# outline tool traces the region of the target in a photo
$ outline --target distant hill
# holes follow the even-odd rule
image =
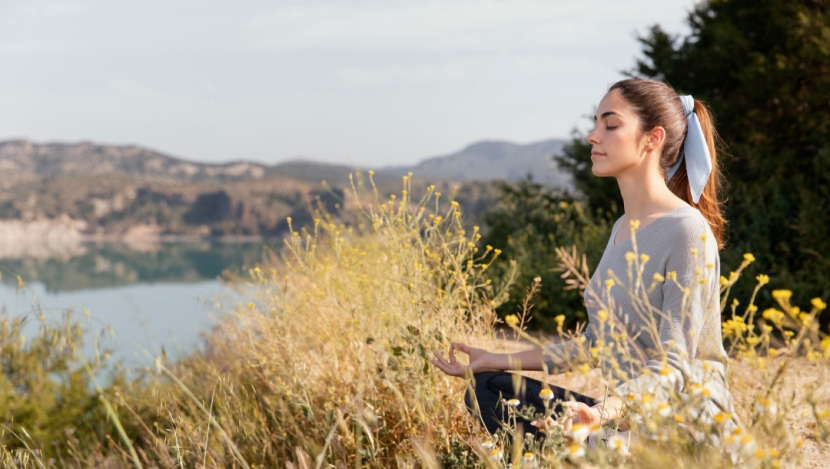
[[[70,254],[78,243],[87,240],[193,239],[240,237],[282,237],[288,228],[285,218],[292,217],[295,228],[312,223],[310,207],[321,202],[329,211],[354,210],[348,174],[360,168],[298,160],[271,165],[242,161],[220,164],[212,164],[187,161],[137,146],[97,145],[89,142],[39,144],[24,140],[0,142],[0,244],[0,258],[49,257],[57,253]],[[430,184],[463,207],[467,224],[481,224],[480,215],[494,203],[499,191],[494,183],[473,181],[460,182],[442,178],[414,177],[410,183],[412,194],[422,194]],[[402,181],[398,175],[377,173],[373,178],[381,199],[402,190]],[[372,203],[375,195],[369,190],[361,203]],[[355,180],[355,185],[366,184],[365,175]]]
[[[377,169],[379,173],[402,175],[410,171],[416,176],[426,178],[434,178],[464,181],[504,180],[513,181],[523,179],[527,174],[531,174],[534,181],[554,187],[573,189],[571,177],[557,168],[551,156],[561,151],[567,140],[553,139],[526,144],[520,144],[504,141],[482,141],[474,143],[455,153],[426,159],[416,165],[408,166],[393,166]]]

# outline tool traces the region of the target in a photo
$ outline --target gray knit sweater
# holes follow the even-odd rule
[[[682,205],[635,231],[638,261],[632,263],[632,279],[636,281],[636,266],[642,253],[650,256],[643,266],[642,288],[648,290],[656,272],[667,280],[658,283],[647,296],[652,308],[633,303],[628,293],[629,269],[626,253],[634,250],[634,241],[629,236],[618,244],[613,244],[620,229],[630,230],[630,220],[620,217],[615,223],[606,248],[585,292],[585,301],[589,322],[583,333],[584,343],[574,340],[565,341],[548,347],[545,359],[549,372],[560,372],[580,362],[580,349],[585,352],[596,346],[599,337],[607,344],[612,341],[611,323],[627,331],[629,346],[635,359],[627,359],[620,353],[612,353],[620,366],[614,370],[606,359],[598,363],[606,377],[610,374],[621,382],[616,388],[619,395],[651,393],[658,402],[669,396],[657,382],[670,383],[685,401],[690,394],[703,391],[698,385],[705,385],[707,397],[699,417],[709,422],[720,411],[736,416],[726,378],[728,357],[722,343],[719,284],[720,262],[716,240],[707,221],[699,211],[690,205]],[[609,304],[609,293],[612,312],[603,324],[596,315],[602,309],[594,294],[605,304]],[[685,293],[668,275],[676,271],[677,282],[692,289],[686,299],[687,305],[686,315],[681,315]],[[617,283],[609,290],[605,284],[610,269],[623,284]],[[730,431],[741,422],[735,417],[725,422],[724,431]],[[650,369],[651,373],[643,374],[643,367]],[[697,261],[691,252],[697,248]]]

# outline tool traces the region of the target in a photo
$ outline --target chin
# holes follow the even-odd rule
[[[595,163],[592,167],[592,172],[594,176],[599,177],[608,177],[613,175],[613,174],[603,170],[601,166],[599,168]]]

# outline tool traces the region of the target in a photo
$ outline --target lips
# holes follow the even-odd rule
[[[607,156],[604,154],[599,152],[593,151],[592,151],[591,155],[592,159],[594,157],[603,156]]]

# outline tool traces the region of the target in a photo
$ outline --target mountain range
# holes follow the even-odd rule
[[[289,161],[273,165],[240,160],[217,164],[188,161],[135,145],[101,145],[89,142],[40,144],[25,140],[0,141],[0,252],[0,257],[23,255],[20,247],[29,242],[36,250],[55,242],[57,250],[68,252],[76,240],[176,237],[209,238],[235,236],[278,237],[287,229],[285,218],[291,216],[296,227],[310,220],[310,209],[317,200],[331,210],[348,209],[349,173],[366,173],[367,169],[302,160]],[[430,184],[462,205],[468,222],[479,222],[478,218],[498,197],[497,180],[518,180],[530,173],[535,181],[561,188],[570,188],[568,178],[553,167],[551,155],[561,150],[564,140],[548,140],[524,145],[501,141],[484,141],[472,144],[455,153],[426,159],[415,165],[375,168],[374,181],[381,198],[402,190],[401,175],[412,172],[411,193],[423,193]]]

